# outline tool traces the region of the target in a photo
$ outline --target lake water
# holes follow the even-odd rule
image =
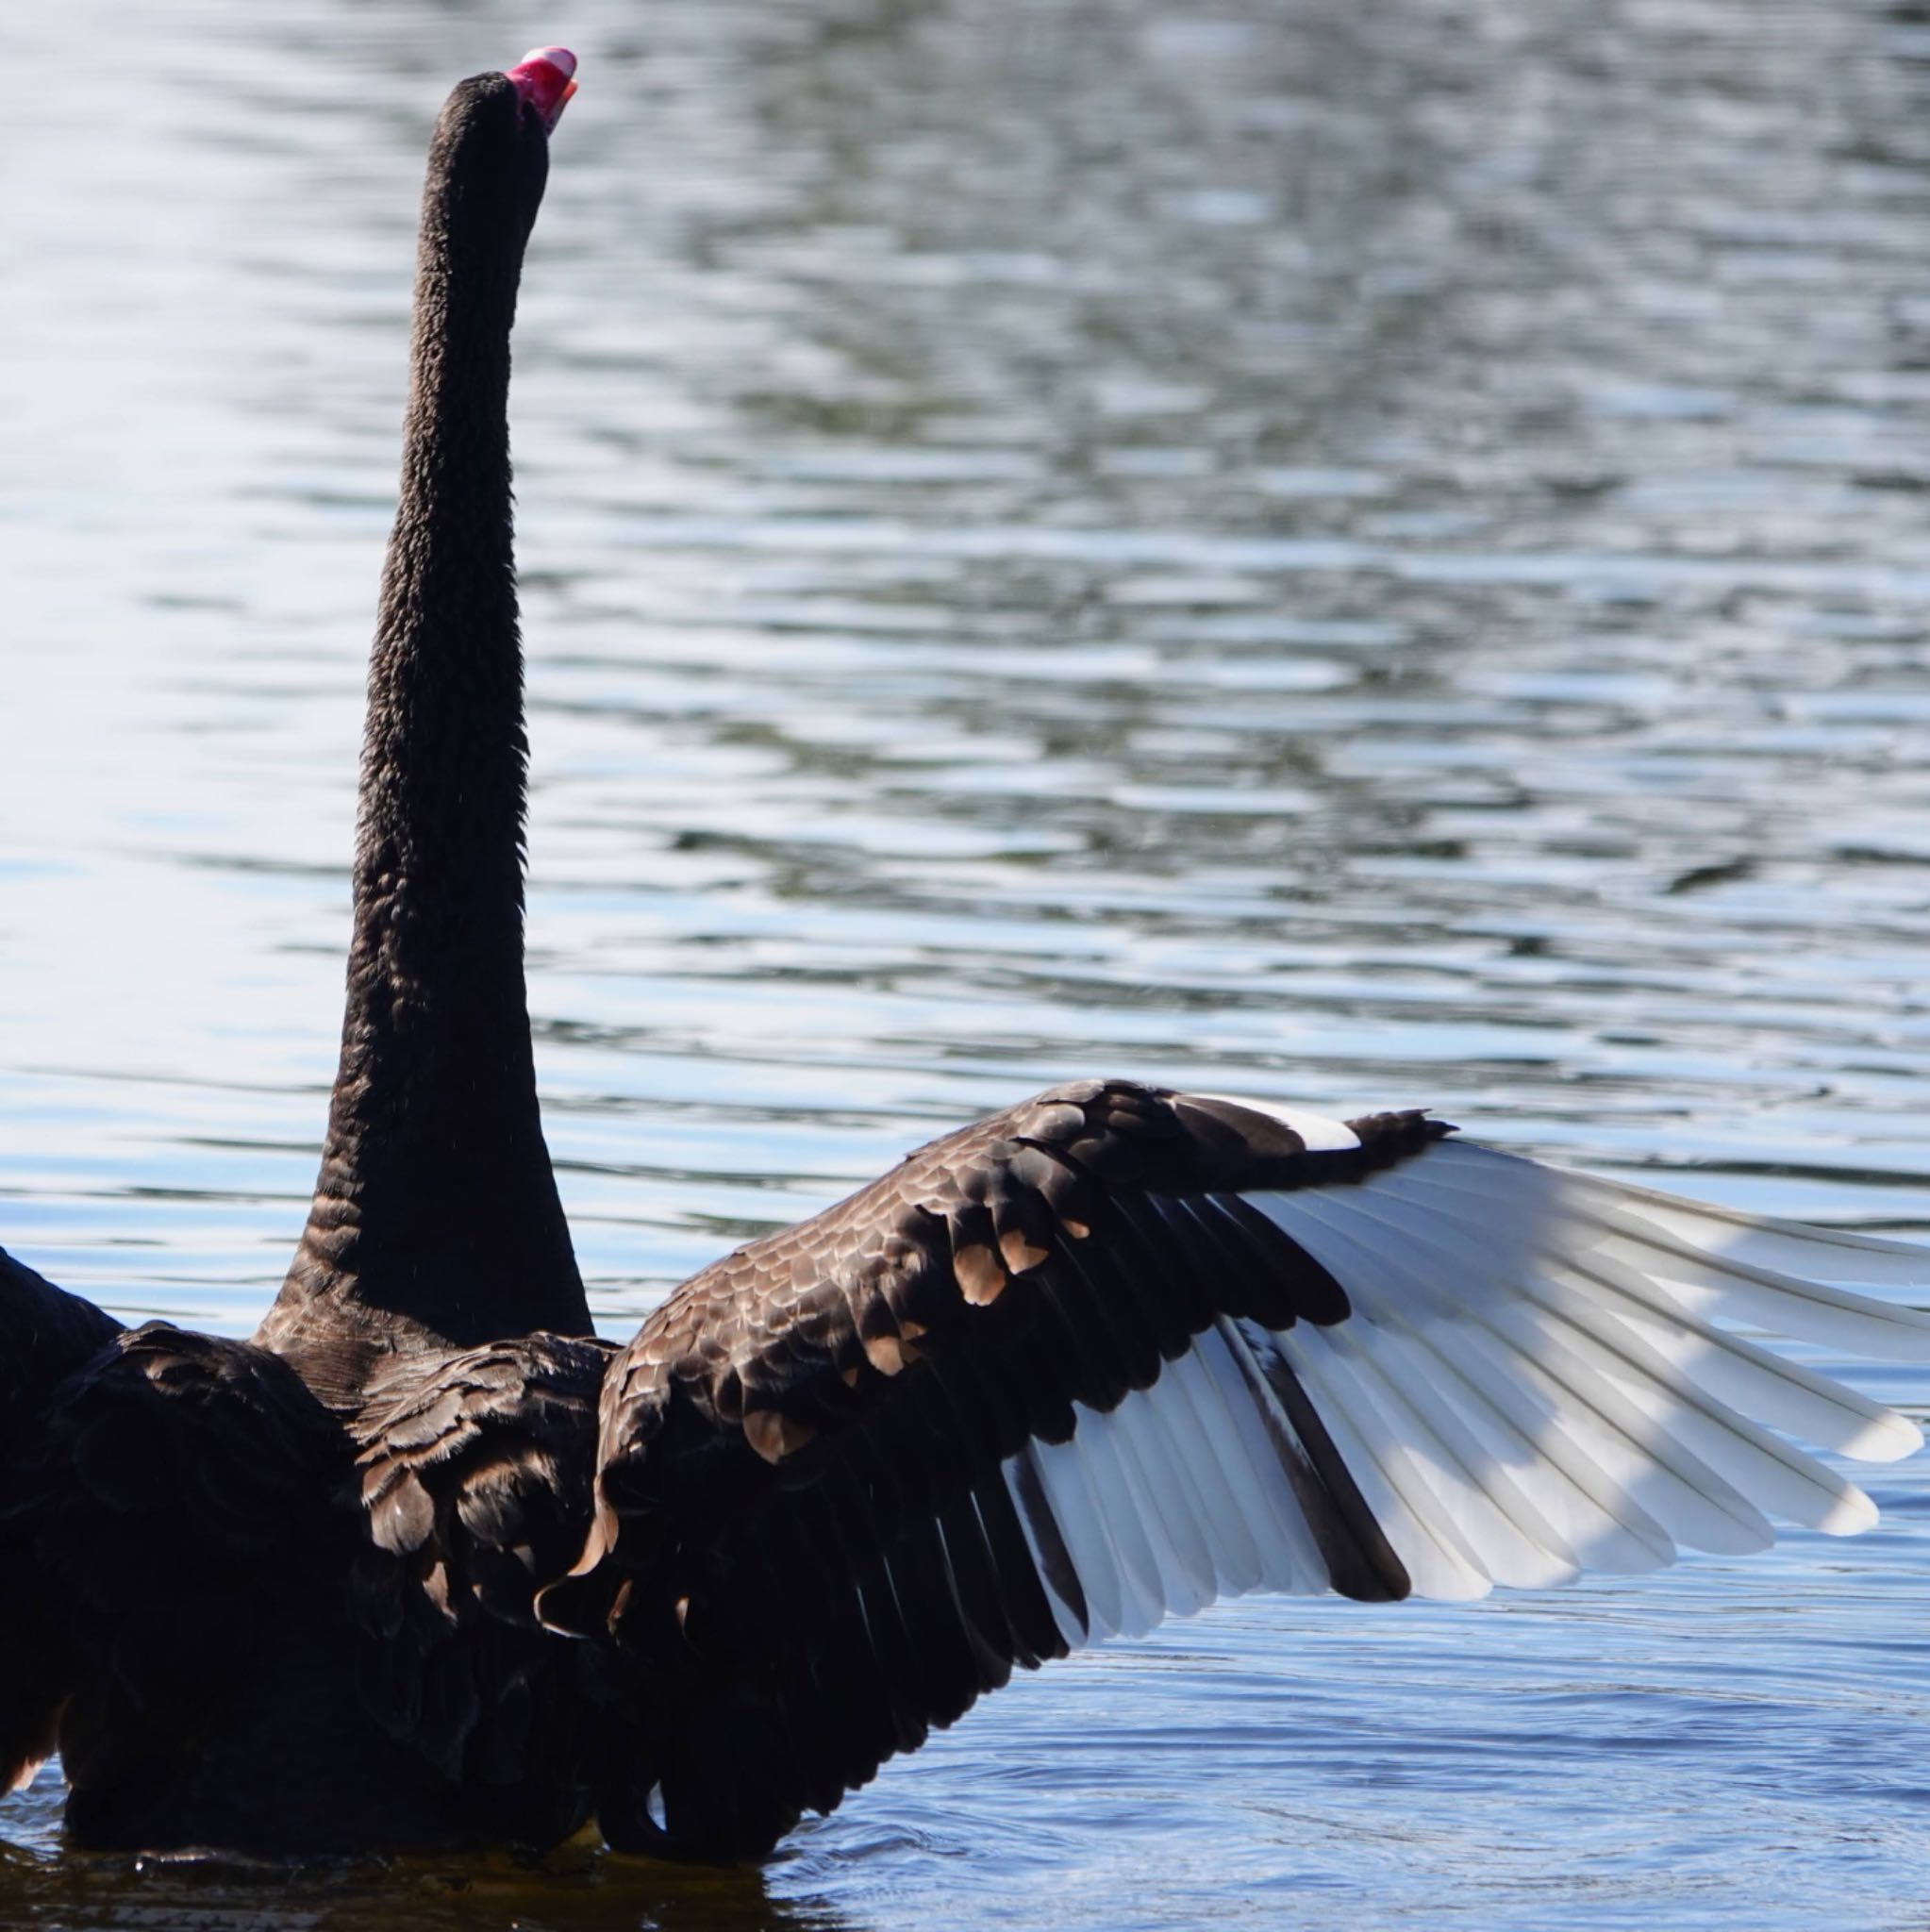
[[[0,1241],[111,1308],[245,1333],[272,1293],[304,1214],[334,1060],[363,659],[394,468],[414,205],[427,125],[450,81],[559,38],[583,57],[526,277],[513,405],[532,710],[531,992],[549,1137],[600,1321],[621,1334],[677,1279],[737,1240],[820,1206],[929,1134],[1060,1077],[1098,1070],[1355,1109],[1424,1102],[1491,1141],[1772,1211],[1930,1233],[1930,15],[1916,5],[1754,0],[582,0],[555,19],[478,4],[75,0],[0,16],[12,110],[0,121],[0,543],[8,589],[0,787]],[[0,1919],[13,1926],[1307,1926],[1906,1928],[1930,1923],[1930,1461],[1873,1472],[1879,1533],[1463,1609],[1248,1601],[1021,1682],[748,1876],[701,1879],[595,1857],[298,1875],[141,1872],[60,1852],[54,1779],[0,1810]],[[1930,1372],[1888,1371],[1861,1385],[1921,1412]]]

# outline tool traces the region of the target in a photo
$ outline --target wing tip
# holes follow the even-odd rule
[[[1886,1409],[1841,1445],[1841,1453],[1857,1461],[1882,1464],[1899,1461],[1920,1450],[1924,1444],[1924,1431],[1915,1421],[1893,1410]]]
[[[1844,1538],[1864,1534],[1879,1523],[1879,1510],[1871,1497],[1858,1487],[1850,1484],[1834,1507],[1816,1523],[1815,1527],[1822,1533],[1832,1537]]]

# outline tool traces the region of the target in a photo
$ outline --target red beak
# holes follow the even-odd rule
[[[552,46],[532,50],[506,75],[541,115],[547,128],[553,130],[566,104],[576,91],[577,83],[574,77],[577,64],[574,53],[564,48]]]

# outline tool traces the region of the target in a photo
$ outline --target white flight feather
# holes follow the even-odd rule
[[[1878,1238],[1755,1218],[1443,1140],[1378,1173],[1246,1197],[1339,1282],[1353,1313],[1328,1329],[1305,1321],[1280,1332],[1224,1317],[1145,1389],[1105,1413],[1080,1404],[1069,1442],[1029,1445],[1007,1471],[1029,1552],[1044,1579],[1043,1543],[1015,1469],[1024,1459],[1086,1596],[1085,1621],[1048,1585],[1047,1599],[1068,1642],[1143,1630],[1223,1594],[1327,1590],[1331,1577],[1295,1486],[1310,1480],[1306,1452],[1267,1374],[1292,1374],[1418,1593],[1453,1598],[1567,1581],[1584,1568],[1633,1572],[1672,1561],[1678,1544],[1729,1552],[1759,1548],[1772,1535],[1765,1512],[1833,1534],[1853,1534],[1875,1520],[1869,1498],[1784,1434],[1868,1460],[1890,1460],[1922,1445],[1916,1425],[1865,1396],[1722,1325],[1733,1322],[1883,1359],[1930,1360],[1930,1316],[1843,1288],[1846,1281],[1930,1289],[1930,1251]],[[1288,1124],[1316,1157],[1360,1147],[1345,1124],[1272,1103],[1236,1100]],[[1204,1243],[1199,1200],[1149,1195],[1176,1241]]]

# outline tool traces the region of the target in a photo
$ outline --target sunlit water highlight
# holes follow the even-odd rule
[[[1423,1101],[1495,1141],[1780,1212],[1930,1231],[1930,780],[1922,753],[1930,718],[1930,33],[1908,5],[1262,4],[591,0],[550,21],[502,5],[75,1],[0,19],[14,110],[0,119],[0,526],[8,600],[0,760],[0,1241],[114,1309],[245,1332],[278,1280],[311,1178],[336,1033],[363,652],[393,473],[414,197],[428,119],[450,79],[558,37],[584,58],[528,272],[514,403],[535,756],[529,936],[546,1122],[599,1316],[614,1333],[727,1243],[822,1204],[932,1131],[1067,1074],[1106,1070],[1343,1108]],[[1847,1546],[1793,1535],[1772,1557],[1453,1610],[1250,1602],[1023,1681],[787,1848],[761,1879],[691,1880],[599,1860],[264,1876],[134,1872],[61,1854],[53,1781],[0,1812],[0,1918],[14,1925],[1339,1925],[1910,1927],[1930,1919],[1930,1464],[1875,1472],[1885,1528]],[[1930,1378],[1897,1370],[1862,1385],[1921,1410]]]

